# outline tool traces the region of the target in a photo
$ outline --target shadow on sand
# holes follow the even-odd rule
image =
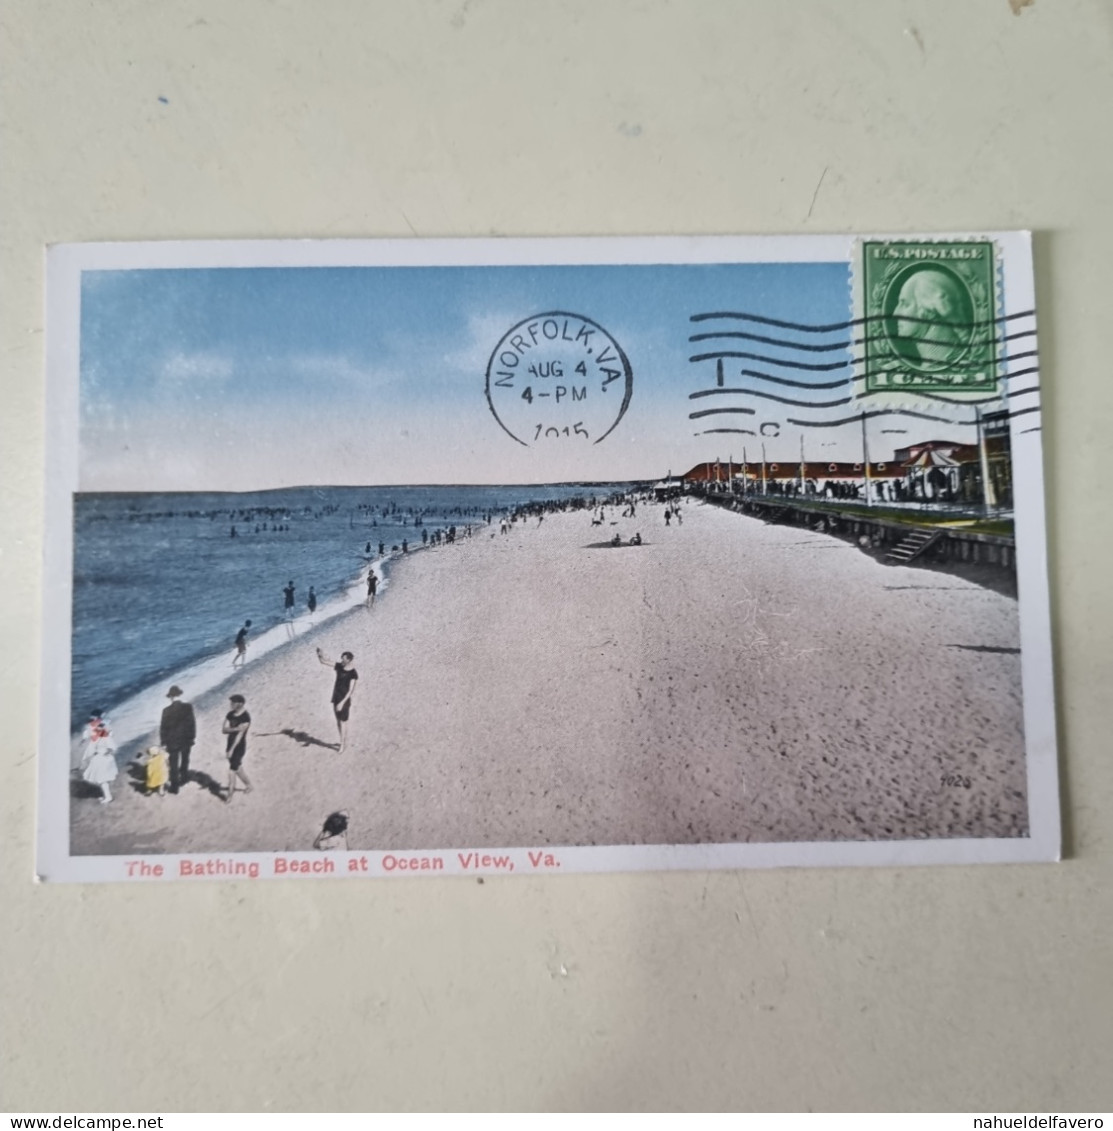
[[[946,647],[962,650],[982,653],[997,654],[1009,654],[1020,655],[1021,648],[979,645],[951,644]]]
[[[280,734],[294,740],[304,747],[317,746],[332,750],[338,749],[338,743],[326,742],[303,731],[290,728],[285,728],[278,732],[259,732],[259,737],[266,737]]]
[[[79,774],[71,778],[70,787],[70,793],[72,798],[77,799],[99,799],[103,796],[100,787],[86,782]]]
[[[186,779],[186,783],[195,782],[218,800],[223,802],[225,794],[223,785],[206,772],[191,770]]]
[[[220,801],[224,801],[224,787],[206,772],[191,769],[185,776],[180,792],[191,783],[195,783]],[[128,783],[135,792],[145,797],[156,795],[156,791],[148,791],[146,784],[146,770],[142,764],[134,761],[126,766]],[[167,795],[173,794],[167,783]]]

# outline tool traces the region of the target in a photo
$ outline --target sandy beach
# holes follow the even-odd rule
[[[662,504],[640,505],[636,518],[620,518],[616,507],[601,528],[583,511],[537,518],[406,556],[392,564],[388,589],[372,610],[355,609],[232,674],[224,686],[194,700],[199,736],[191,762],[196,779],[175,796],[145,796],[123,763],[135,748],[124,747],[112,805],[81,795],[70,804],[73,855],[301,850],[309,848],[330,811],[348,810],[352,849],[803,841],[1024,836],[1028,826],[1021,709],[1017,607],[1012,599],[951,575],[880,564],[847,543],[799,528],[775,526],[692,501],[683,506],[684,524],[664,525]],[[216,791],[228,781],[221,724],[231,693],[244,694],[253,721],[245,766],[255,788],[224,805]],[[316,659],[317,646],[333,659],[350,649],[359,673],[346,752],[338,754],[330,702],[333,674]],[[628,540],[638,530],[643,545],[600,546],[616,532]]]

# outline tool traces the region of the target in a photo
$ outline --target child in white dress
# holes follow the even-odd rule
[[[99,787],[102,794],[100,801],[104,805],[113,801],[110,785],[117,778],[119,771],[115,756],[115,745],[107,722],[98,710],[93,713],[82,735],[85,745],[81,766],[82,777],[87,783]]]

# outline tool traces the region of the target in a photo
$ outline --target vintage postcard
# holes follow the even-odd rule
[[[48,881],[391,876],[1056,860],[1059,816],[1043,511],[1039,380],[1030,238],[1025,232],[814,237],[197,243],[62,245],[47,253],[48,466],[38,877]]]

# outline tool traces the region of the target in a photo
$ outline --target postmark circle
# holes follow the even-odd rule
[[[884,318],[882,325],[890,349],[909,369],[924,373],[935,373],[961,365],[972,345],[975,303],[966,283],[958,273],[941,262],[913,264],[895,273],[887,286],[882,303]]]
[[[548,311],[527,317],[508,329],[493,349],[486,370],[486,395],[490,411],[505,432],[524,447],[546,444],[599,443],[613,431],[628,408],[633,393],[633,373],[629,359],[613,336],[594,320],[568,311]]]

